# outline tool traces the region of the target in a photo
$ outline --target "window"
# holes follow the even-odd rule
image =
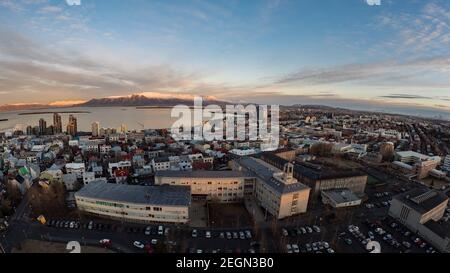
[[[162,211],[162,208],[160,207],[153,207],[153,210],[156,211]]]

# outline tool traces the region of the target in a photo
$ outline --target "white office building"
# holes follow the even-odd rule
[[[189,222],[189,208],[191,201],[190,188],[179,186],[143,186],[116,184],[98,182],[94,182],[85,186],[75,194],[76,205],[80,211],[101,217],[130,222],[145,223],[157,222],[166,223],[176,223],[183,224]]]

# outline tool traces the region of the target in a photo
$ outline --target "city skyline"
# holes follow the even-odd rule
[[[321,104],[346,108],[376,110],[381,108],[394,112],[398,109],[424,109],[448,113],[450,104],[450,84],[448,75],[450,66],[449,3],[445,1],[382,1],[380,6],[369,6],[365,0],[339,1],[217,1],[213,2],[195,1],[133,1],[126,4],[116,1],[82,1],[81,5],[69,6],[66,1],[26,0],[17,1],[1,0],[0,97],[2,104],[43,103],[65,104],[103,97],[122,96],[144,92],[210,95],[217,97],[258,103],[301,104]]]

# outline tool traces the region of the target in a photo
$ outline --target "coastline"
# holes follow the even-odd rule
[[[86,113],[87,114],[92,112],[88,111],[45,111],[43,112],[32,112],[22,113],[18,113],[18,115],[22,116],[29,115],[33,115],[50,114],[56,114],[54,113],[63,114],[82,114]]]

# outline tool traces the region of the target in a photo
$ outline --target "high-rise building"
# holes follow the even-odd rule
[[[69,122],[67,126],[67,133],[72,136],[75,136],[77,133],[77,119],[72,115],[70,115],[69,118]]]
[[[27,126],[26,131],[27,135],[32,135],[33,133],[33,127],[31,126]]]
[[[93,122],[91,126],[92,130],[92,136],[94,137],[98,137],[100,134],[100,123],[98,122]]]
[[[127,128],[126,124],[121,124],[120,128],[119,132],[120,130],[120,133],[126,133],[127,132]]]
[[[39,121],[39,134],[42,135],[46,134],[46,131],[47,127],[46,122],[45,120],[41,118]]]
[[[61,117],[58,113],[54,113],[53,118],[53,126],[54,134],[58,134],[62,133],[62,121]]]

